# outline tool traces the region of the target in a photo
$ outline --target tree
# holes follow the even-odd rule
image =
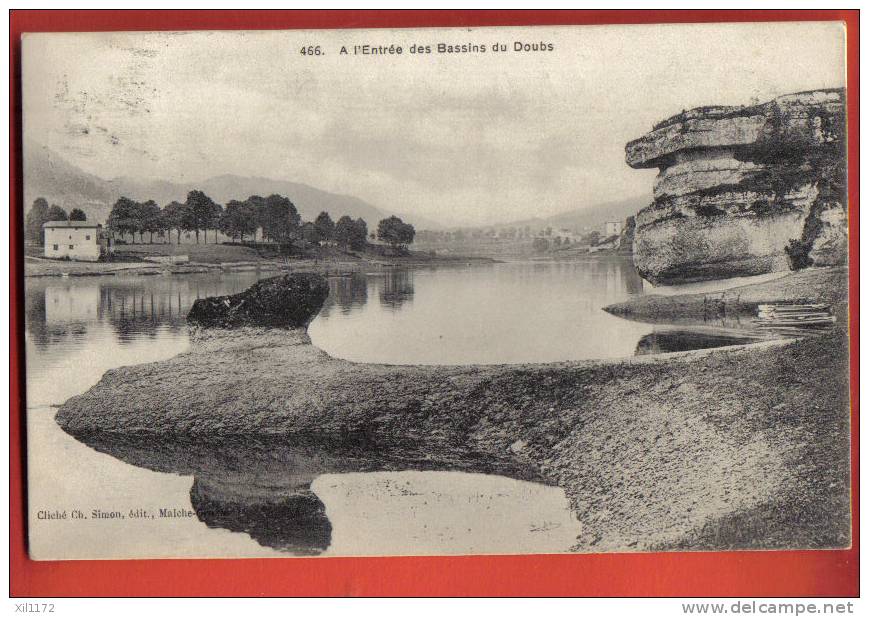
[[[141,204],[122,196],[114,204],[107,220],[107,225],[110,230],[123,235],[127,234],[131,234],[135,243],[135,232],[142,232]]]
[[[807,242],[797,239],[791,239],[785,247],[785,251],[788,261],[789,269],[794,271],[803,269],[813,265],[814,261],[810,254],[812,246],[811,242]]]
[[[262,229],[262,239],[267,240],[268,239],[265,226],[266,210],[266,199],[257,195],[249,196],[245,201],[250,207],[254,214],[256,224],[257,228]]]
[[[313,222],[308,221],[302,224],[300,228],[300,236],[304,241],[312,244],[318,242],[319,236],[316,228]]]
[[[65,221],[70,220],[66,212],[62,207],[52,204],[48,211],[48,221]]]
[[[257,221],[256,212],[253,206],[247,201],[230,200],[220,217],[218,225],[220,231],[234,240],[239,237],[243,243],[245,234],[255,234],[258,226]]]
[[[355,229],[355,221],[350,216],[344,215],[337,222],[335,230],[335,241],[347,251],[350,247]]]
[[[161,212],[162,228],[170,231],[170,242],[171,240],[171,230],[176,230],[177,236],[177,244],[180,244],[180,234],[182,229],[186,229],[185,222],[193,219],[192,215],[187,204],[183,204],[176,201],[172,201],[164,207]]]
[[[335,238],[340,245],[346,250],[350,249],[355,250],[363,250],[366,244],[368,235],[367,224],[361,217],[354,221],[351,217],[345,215],[340,218],[336,226],[335,233]]]
[[[550,246],[549,242],[546,238],[542,237],[536,237],[533,241],[532,246],[535,252],[544,252],[548,250]]]
[[[196,231],[198,235],[198,220],[192,206],[185,202],[181,210],[182,216],[181,223],[182,229],[186,232],[191,232]]]
[[[291,244],[293,240],[299,237],[300,233],[301,218],[292,202],[286,197],[274,194],[262,201],[259,219],[264,235],[273,241],[283,244]]]
[[[354,223],[354,232],[352,235],[350,245],[351,249],[356,250],[360,250],[364,249],[367,243],[368,230],[366,221],[359,217]]]
[[[315,218],[314,225],[318,241],[326,241],[333,240],[335,236],[335,224],[327,212],[323,211]]]
[[[209,228],[214,230],[215,238],[215,244],[218,241],[217,234],[219,227],[219,222],[224,210],[223,206],[215,202],[212,202],[211,209],[211,215],[208,220],[208,224],[206,227],[206,236]]]
[[[35,200],[27,214],[25,224],[26,235],[27,239],[38,244],[41,247],[44,243],[43,224],[49,221],[49,206],[45,199],[40,197]]]
[[[195,232],[197,245],[199,242],[199,233],[200,229],[205,231],[205,243],[207,243],[207,230],[216,228],[219,218],[219,214],[222,208],[203,192],[199,190],[191,190],[187,196],[186,204],[190,209],[193,219],[187,223],[192,223],[192,228]]]
[[[87,217],[86,213],[82,210],[78,208],[74,208],[70,211],[69,218],[70,221],[86,221]]]
[[[151,199],[138,205],[140,224],[140,233],[149,232],[149,243],[153,243],[153,232],[165,229],[159,205]]]
[[[412,242],[415,234],[415,230],[413,226],[404,222],[399,218],[394,215],[380,221],[378,225],[377,236],[380,240],[388,243],[394,249],[400,248],[404,249]]]

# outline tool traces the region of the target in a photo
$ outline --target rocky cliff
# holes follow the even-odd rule
[[[654,284],[670,284],[764,273],[809,265],[829,265],[846,263],[847,243],[845,136],[845,93],[840,89],[804,92],[783,96],[766,103],[745,107],[702,107],[683,112],[656,125],[650,133],[626,145],[626,163],[634,168],[658,168],[653,203],[637,214],[634,241],[634,262],[641,275]]]

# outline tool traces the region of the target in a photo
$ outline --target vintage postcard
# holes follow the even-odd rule
[[[38,33],[22,39],[26,400],[29,553],[36,560],[216,557],[585,553],[845,548],[851,546],[846,69],[844,26],[834,22],[760,23],[370,30]]]

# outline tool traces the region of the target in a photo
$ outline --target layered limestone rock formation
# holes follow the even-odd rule
[[[847,242],[845,138],[845,91],[836,88],[786,95],[763,104],[746,107],[704,107],[683,112],[656,125],[650,133],[626,145],[626,161],[632,168],[659,168],[654,188],[654,202],[637,214],[633,249],[635,265],[642,276],[656,285],[768,273],[794,266],[843,264],[847,259]]]

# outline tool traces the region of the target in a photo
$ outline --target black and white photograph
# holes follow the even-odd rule
[[[848,269],[848,204],[845,27],[835,22],[775,22],[401,29],[28,33],[21,40],[24,278],[28,552],[33,560],[479,555],[843,549],[852,543]]]

